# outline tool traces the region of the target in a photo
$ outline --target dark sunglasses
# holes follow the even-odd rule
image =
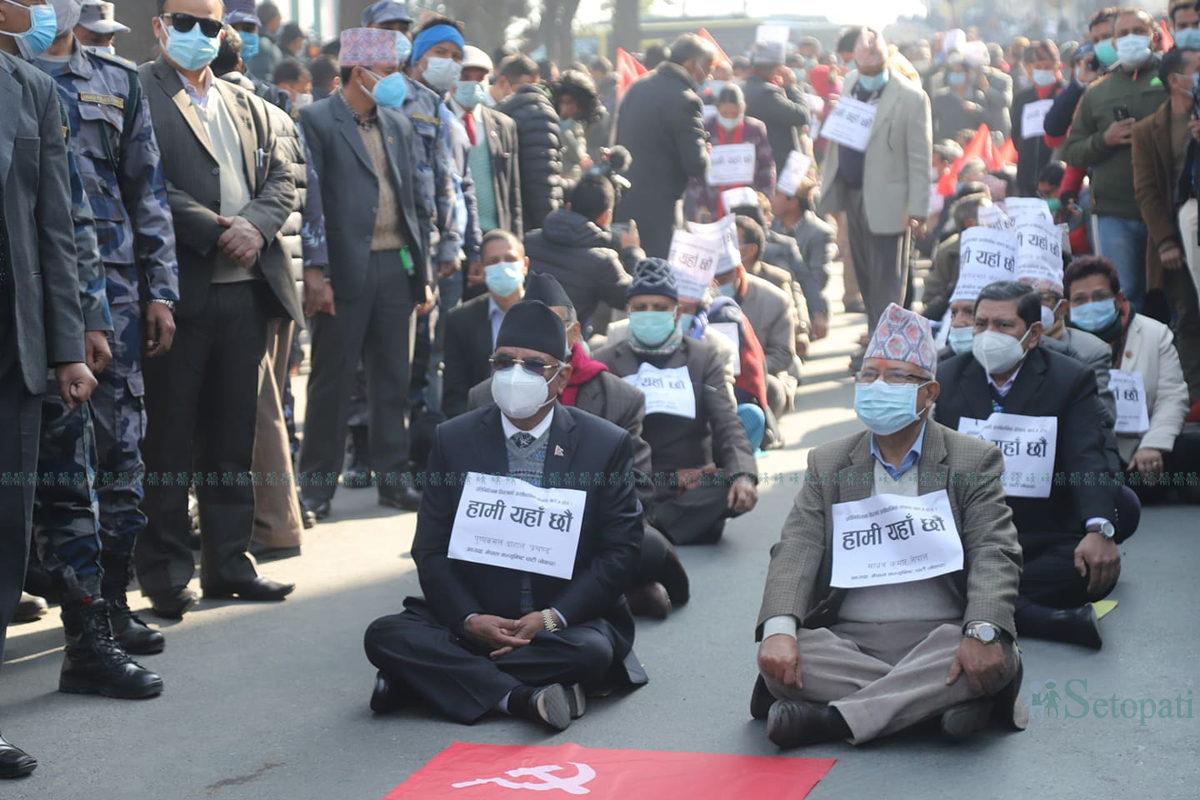
[[[187,13],[170,12],[159,15],[163,20],[180,33],[188,33],[199,23],[202,34],[208,38],[216,38],[220,33],[223,27],[222,21],[210,18],[201,18]]]
[[[560,362],[554,361],[547,362],[536,358],[520,359],[504,354],[496,354],[489,359],[493,371],[504,371],[518,364],[525,370],[540,377],[544,376],[546,369],[557,367]]]

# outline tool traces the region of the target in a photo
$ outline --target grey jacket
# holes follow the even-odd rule
[[[81,312],[65,140],[55,81],[34,67],[8,55],[0,54],[0,121],[0,183],[3,187],[3,220],[7,242],[17,345],[25,387],[33,396],[46,392],[46,369],[51,365],[85,361],[83,316]]]
[[[796,356],[795,339],[796,314],[791,296],[764,279],[747,273],[745,277],[747,283],[744,293],[735,299],[749,321],[762,346],[766,360],[766,372],[773,374],[788,372]]]
[[[828,266],[839,257],[835,231],[831,226],[811,211],[805,211],[802,221],[788,230],[777,217],[772,223],[771,230],[794,238],[802,259],[799,268],[791,267],[794,275],[803,290],[811,316],[821,312],[828,313],[828,306],[822,294],[828,281]],[[770,263],[780,263],[772,249],[769,235],[765,259]]]

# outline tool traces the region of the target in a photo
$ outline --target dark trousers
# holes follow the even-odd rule
[[[728,505],[729,484],[699,485],[678,496],[661,496],[656,500],[654,526],[665,534],[672,543],[678,546],[716,543],[722,537],[726,520],[738,516]]]
[[[890,303],[903,304],[909,269],[910,233],[906,231],[898,234],[875,234],[870,229],[861,190],[850,190],[846,216],[853,263],[867,316],[868,334],[872,334],[880,317]]]
[[[12,312],[12,299],[0,288],[0,477],[8,475],[10,480],[0,480],[0,663],[3,659],[6,629],[19,602],[25,574],[31,530],[34,489],[33,474],[36,468],[40,431],[40,399],[27,392],[19,365],[16,332]]]
[[[1024,565],[1019,586],[1019,593],[1014,605],[1018,628],[1022,612],[1037,606],[1059,609],[1075,608],[1106,597],[1116,585],[1100,595],[1092,595],[1087,591],[1089,576],[1081,576],[1074,566],[1074,552],[1081,539],[1080,534],[1040,532],[1036,533],[1020,533],[1019,538],[1024,558]]]
[[[312,368],[308,384],[308,399],[300,464],[305,499],[327,500],[333,497],[342,468],[351,390],[360,357],[365,367],[370,445],[368,464],[382,483],[394,484],[406,470],[409,446],[408,425],[410,370],[414,331],[413,301],[409,280],[403,269],[398,250],[371,253],[361,294],[357,298],[336,298],[336,317],[318,313],[311,321],[312,345]]]
[[[194,573],[194,559],[189,547],[188,484],[195,468],[202,540],[201,583],[206,586],[247,582],[257,575],[248,551],[254,520],[254,492],[250,481],[260,380],[266,349],[270,289],[263,280],[211,285],[205,304],[197,314],[179,320],[172,350],[167,354],[144,362],[148,424],[143,450],[147,474],[144,508],[148,522],[136,546],[135,566],[143,592],[150,595],[187,585]]]
[[[459,637],[438,622],[431,611],[422,604],[412,603],[405,612],[380,618],[371,624],[365,635],[365,651],[372,664],[392,680],[400,683],[442,714],[460,723],[473,723],[497,705],[510,692],[520,685],[541,686],[553,683],[574,684],[596,684],[602,681],[612,666],[615,650],[615,633],[607,621],[599,620],[573,625],[556,634],[538,633],[529,645],[493,661],[483,649]]]

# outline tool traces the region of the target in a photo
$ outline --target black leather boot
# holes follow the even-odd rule
[[[127,598],[127,587],[132,576],[131,571],[130,556],[122,556],[106,552],[101,555],[104,574],[101,585],[103,598],[107,601],[113,635],[123,650],[132,655],[151,655],[161,653],[165,646],[165,639],[162,633],[149,627],[130,609]]]
[[[142,667],[132,660],[114,638],[109,616],[109,605],[103,598],[96,598],[89,601],[73,601],[63,606],[62,615],[66,645],[59,690],[65,693],[84,694],[99,694],[110,697],[131,699],[155,696],[162,692],[163,682],[160,676]]]
[[[369,426],[356,426],[349,427],[352,453],[349,466],[343,471],[342,485],[347,488],[365,488],[371,486],[372,473],[368,463],[369,445]]]

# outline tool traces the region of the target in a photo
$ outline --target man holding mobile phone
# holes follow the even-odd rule
[[[1135,309],[1142,306],[1147,284],[1147,268],[1157,274],[1157,253],[1147,254],[1147,229],[1131,187],[1133,183],[1131,148],[1134,124],[1156,112],[1167,99],[1167,92],[1158,77],[1158,51],[1162,43],[1150,14],[1140,9],[1127,9],[1114,20],[1111,44],[1117,56],[1116,65],[1108,74],[1088,87],[1081,100],[1065,145],[1064,157],[1069,165],[1089,168],[1096,210],[1093,240],[1098,253],[1110,258],[1117,266],[1126,295]]]

